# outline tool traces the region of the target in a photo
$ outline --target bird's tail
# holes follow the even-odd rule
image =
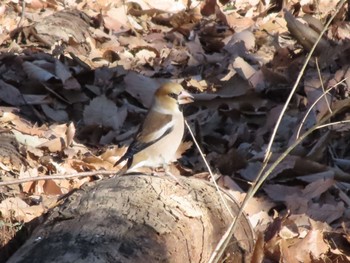
[[[128,168],[127,164],[126,164],[115,174],[116,178],[117,176],[121,176],[125,174],[127,172]]]
[[[125,156],[126,155],[122,156],[119,160],[115,162],[114,167],[118,165],[122,162],[127,159]]]

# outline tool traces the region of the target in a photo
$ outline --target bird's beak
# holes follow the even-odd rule
[[[186,91],[182,91],[178,96],[178,103],[181,104],[185,104],[193,102],[194,98],[191,94]]]

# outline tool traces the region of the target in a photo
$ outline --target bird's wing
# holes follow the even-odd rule
[[[143,124],[140,128],[134,140],[130,145],[126,153],[116,162],[114,166],[118,165],[124,160],[128,159],[128,168],[131,164],[133,155],[139,152],[158,141],[168,134],[173,130],[174,121],[173,120],[173,116],[169,114],[165,114],[153,111],[152,114],[148,114]]]
[[[156,111],[152,111],[151,114],[147,115],[145,120],[136,137],[135,141],[139,141],[145,143],[150,143],[148,142],[156,141],[164,137],[169,130],[173,128],[174,123],[173,119],[173,115],[169,114],[160,113]]]

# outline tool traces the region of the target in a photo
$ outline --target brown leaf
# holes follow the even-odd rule
[[[311,28],[297,20],[290,12],[285,9],[284,12],[284,16],[287,22],[287,26],[290,32],[304,48],[309,52],[316,41],[320,34],[316,32]],[[319,42],[316,47],[315,53],[317,54],[326,53],[330,50],[330,45],[327,40],[323,37]]]
[[[161,83],[163,83],[166,81],[159,79],[152,79],[141,75],[134,72],[130,72],[125,76],[124,80],[126,85],[126,91],[132,96],[138,100],[141,104],[147,108],[151,106],[154,94],[154,93]]]
[[[65,110],[54,109],[49,106],[45,104],[43,105],[41,105],[41,107],[46,116],[50,118],[52,120],[56,122],[62,123],[63,122],[68,122],[69,119],[68,114]]]
[[[330,224],[336,220],[344,216],[346,209],[343,202],[339,202],[336,204],[323,204],[323,205],[315,203],[310,204],[307,209],[307,214],[312,218],[315,220],[321,221]]]
[[[31,62],[25,61],[22,65],[24,71],[25,71],[29,78],[43,82],[44,82],[54,79],[52,80],[57,80],[59,79],[48,71],[38,66]]]
[[[308,101],[308,108],[312,107],[312,111],[315,116],[317,116],[317,120],[315,121],[318,121],[327,114],[329,113],[332,100],[332,96],[328,93],[328,94],[324,96],[324,91],[321,86],[318,76],[315,75],[311,76],[309,74],[304,83],[305,87],[304,86],[305,91]],[[306,128],[311,127],[309,126],[314,125],[314,123],[310,123]],[[314,104],[317,100],[317,102],[314,106]],[[321,100],[319,98],[322,96]]]
[[[123,124],[126,118],[127,114],[125,107],[119,108],[115,105],[115,103],[110,100],[106,98],[107,97],[103,95],[93,99],[88,106],[85,107],[83,115],[84,115],[84,121],[86,125],[99,125],[103,127],[109,127],[115,129],[113,130],[118,130]]]
[[[60,78],[63,84],[63,87],[68,90],[80,90],[81,88],[81,87],[78,81],[73,77],[71,73],[66,67],[63,63],[58,60],[55,60],[55,73],[58,78]]]
[[[312,262],[312,260],[320,259],[324,255],[328,252],[329,249],[328,244],[326,244],[323,237],[323,233],[322,229],[316,229],[312,222],[311,223],[312,227],[306,236],[306,237],[301,240],[292,246],[288,247],[289,254],[291,255],[300,262]]]
[[[48,149],[50,153],[51,152],[53,153],[60,152],[66,147],[66,143],[64,138],[62,137],[57,137],[57,138],[50,140],[37,146],[39,148],[44,149]]]
[[[47,139],[41,138],[39,136],[35,136],[24,134],[23,133],[16,130],[13,130],[14,136],[15,134],[16,139],[18,142],[24,144],[22,145],[27,145],[33,147],[37,147],[37,146],[46,142],[47,142]],[[29,130],[28,132],[30,132]]]
[[[228,12],[223,11],[221,8],[218,11],[218,17],[224,22],[231,28],[238,32],[245,30],[252,26],[254,24],[254,20],[252,18],[240,16],[237,12],[234,11]]]
[[[302,194],[304,198],[310,199],[318,197],[323,193],[326,191],[335,184],[335,182],[333,178],[325,179],[322,178],[318,180],[314,182],[313,182],[308,185],[302,190]]]
[[[54,180],[45,180],[45,182],[43,186],[44,193],[47,195],[61,195],[62,193],[62,192],[59,186],[58,187]]]
[[[0,132],[0,163],[2,167],[2,169],[4,169],[8,171],[13,170],[20,171],[21,167],[26,164],[25,160],[21,155],[19,151],[19,144],[14,134],[8,131],[5,130]]]
[[[233,66],[234,68],[237,72],[243,79],[248,80],[256,73],[256,70],[243,59],[240,57],[236,57],[233,61]]]
[[[18,197],[12,197],[4,200],[0,203],[0,211],[3,217],[6,218],[14,218],[19,221],[28,222],[33,219],[37,217],[43,213],[43,209],[41,205],[35,206],[30,206],[21,199]]]
[[[13,86],[9,84],[8,84],[2,80],[0,80],[0,99],[5,102],[11,105],[16,106],[22,105],[26,102],[24,102],[22,97],[21,94],[18,89]]]

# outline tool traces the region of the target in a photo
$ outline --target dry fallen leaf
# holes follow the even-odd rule
[[[18,89],[11,85],[1,80],[0,81],[0,99],[5,102],[9,104],[14,106],[18,106],[24,103],[23,99],[21,96],[21,94]]]
[[[107,98],[103,95],[93,99],[88,106],[85,107],[84,112],[84,121],[86,125],[96,125],[108,128],[112,128],[117,131],[123,124],[125,120],[127,113],[125,107],[119,108],[115,105],[115,103]]]
[[[10,218],[15,217],[18,221],[28,222],[35,218],[39,216],[43,213],[43,208],[39,205],[30,206],[21,199],[22,198],[16,197],[12,197],[4,200],[0,203],[0,210],[2,217],[6,218]]]
[[[33,63],[26,61],[22,64],[23,69],[29,77],[35,80],[42,81],[40,82],[45,82],[51,80],[57,80],[59,79],[48,71],[38,66]]]
[[[299,262],[312,262],[312,260],[322,259],[321,258],[326,255],[326,254],[329,249],[328,244],[326,244],[323,237],[323,233],[322,229],[317,229],[315,223],[311,222],[312,227],[308,233],[305,238],[302,239],[291,247],[288,247],[288,253],[292,256],[289,258],[295,258]]]
[[[13,180],[16,173],[22,178],[34,177],[56,173],[64,174],[103,169],[119,169],[112,166],[125,150],[114,144],[128,145],[136,132],[144,114],[152,101],[154,91],[161,83],[171,81],[182,83],[184,87],[195,94],[195,102],[183,110],[208,161],[220,178],[218,182],[240,200],[261,168],[267,144],[286,99],[305,59],[305,53],[290,35],[281,8],[292,11],[319,32],[323,25],[312,21],[325,21],[333,14],[336,3],[332,1],[321,1],[317,7],[317,16],[312,1],[304,1],[291,6],[272,5],[259,0],[215,1],[128,0],[124,4],[112,0],[82,1],[65,1],[65,11],[59,1],[25,1],[25,16],[19,21],[23,11],[17,0],[6,0],[0,6],[0,34],[0,126],[12,131],[20,147],[13,147],[4,141],[6,150],[13,149],[25,159],[28,165],[17,168],[3,151],[1,164],[3,181]],[[258,193],[245,208],[256,231],[262,232],[257,258],[269,262],[322,262],[325,252],[329,260],[349,258],[348,243],[349,199],[346,195],[349,187],[346,179],[350,171],[348,142],[349,124],[344,122],[313,133],[278,165]],[[296,138],[297,129],[306,112],[317,99],[324,94],[321,84],[327,89],[336,86],[313,107],[301,130],[301,134],[330,112],[329,107],[340,112],[331,121],[349,121],[349,63],[350,51],[348,47],[349,31],[346,15],[349,7],[343,7],[327,31],[327,38],[332,40],[336,49],[331,59],[326,60],[327,67],[321,67],[321,81],[314,60],[309,63],[303,79],[286,110],[272,148],[273,153],[268,167]],[[1,187],[4,202],[9,196],[24,200],[22,212],[16,211],[14,221],[32,217],[36,210],[44,212],[40,207],[28,207],[24,196],[46,208],[56,204],[54,197],[47,205],[45,193],[55,195],[68,192],[95,178],[86,177],[63,180],[31,182],[11,187]],[[182,155],[177,165],[169,165],[173,174],[208,178],[208,174],[196,148],[185,142],[179,150]],[[327,224],[310,227],[311,218],[321,220]],[[326,252],[323,241],[331,248]],[[345,227],[340,227],[339,222],[344,222]],[[187,134],[184,141],[191,140]]]

